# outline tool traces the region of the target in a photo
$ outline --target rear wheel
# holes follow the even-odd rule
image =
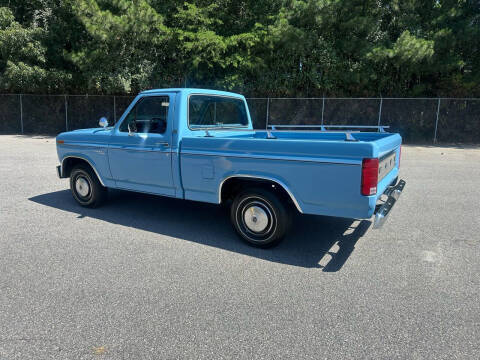
[[[107,188],[102,186],[96,175],[90,167],[83,165],[78,165],[73,168],[70,175],[70,186],[73,196],[78,203],[83,206],[92,208],[100,206],[105,201],[107,194]]]
[[[290,219],[287,208],[276,195],[266,190],[258,188],[254,188],[244,190],[235,197],[231,207],[231,220],[236,231],[245,241],[254,246],[266,248],[278,244],[283,238],[288,229]]]

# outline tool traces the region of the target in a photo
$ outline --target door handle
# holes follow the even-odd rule
[[[155,145],[160,146],[168,147],[169,145],[169,143],[167,142],[159,142],[155,143]]]

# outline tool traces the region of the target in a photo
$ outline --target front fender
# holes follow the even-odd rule
[[[74,147],[70,145],[57,145],[58,156],[60,161],[62,174],[66,160],[74,158],[81,159],[87,162],[92,168],[103,186],[109,187],[113,187],[114,183],[110,175],[108,160],[107,148],[83,147],[80,149]]]

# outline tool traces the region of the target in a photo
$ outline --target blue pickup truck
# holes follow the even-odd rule
[[[231,220],[237,233],[250,244],[261,247],[268,247],[278,243],[288,230],[292,211],[308,214],[364,219],[375,216],[374,227],[381,226],[401,193],[406,182],[398,179],[401,151],[401,135],[382,131],[372,132],[319,130],[268,128],[264,130],[254,130],[245,98],[239,94],[209,90],[183,88],[179,89],[160,89],[144,91],[136,97],[116,124],[110,127],[106,118],[100,119],[100,128],[76,130],[59,134],[56,139],[58,157],[60,162],[57,171],[59,178],[70,178],[70,187],[74,198],[81,206],[98,207],[106,198],[108,188],[113,188],[218,204],[229,203]]]

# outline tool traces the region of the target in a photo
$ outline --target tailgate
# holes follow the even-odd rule
[[[391,171],[392,171],[395,166],[396,162],[396,152],[397,151],[393,150],[380,158],[379,157],[378,179],[379,184]]]
[[[372,152],[371,157],[379,159],[377,191],[377,196],[378,198],[395,179],[398,175],[399,161],[401,140],[402,140],[400,135],[395,133],[360,133],[355,135],[355,137],[362,141],[367,141],[372,144]]]

